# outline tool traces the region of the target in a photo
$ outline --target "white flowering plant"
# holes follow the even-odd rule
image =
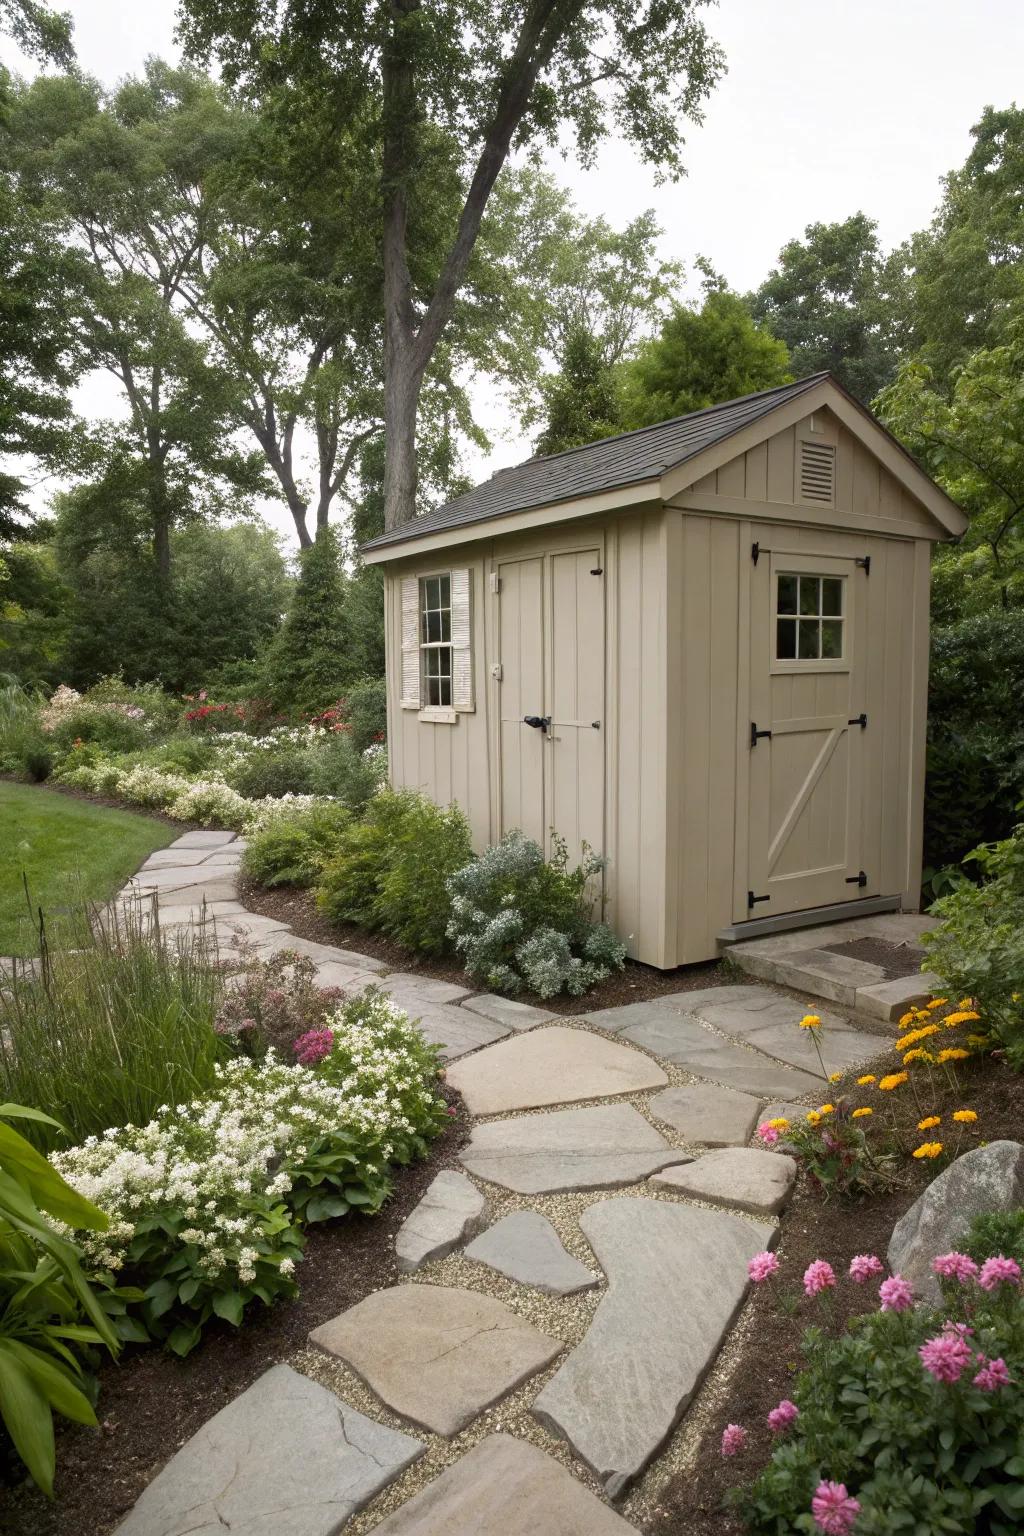
[[[69,1151],[52,1154],[52,1162],[72,1186],[106,1212],[111,1221],[103,1233],[76,1233],[87,1270],[101,1282],[118,1276],[145,1288],[141,1317],[151,1333],[183,1356],[198,1343],[204,1325],[215,1315],[237,1325],[254,1299],[266,1303],[296,1294],[295,1267],[303,1255],[303,1225],[353,1211],[377,1212],[391,1192],[390,1165],[422,1156],[444,1123],[447,1107],[437,1091],[438,1053],[385,994],[376,991],[340,1006],[318,1033],[317,1049],[292,1066],[270,1052],[261,1063],[242,1057],[221,1066],[215,1091],[188,1105],[162,1108],[148,1126],[113,1129]]]

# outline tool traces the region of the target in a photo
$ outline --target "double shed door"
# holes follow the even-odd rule
[[[604,587],[601,550],[596,546],[502,561],[497,564],[497,653],[499,790],[501,833],[519,828],[550,854],[553,834],[566,840],[571,864],[578,861],[583,842],[600,853],[604,846],[605,773],[604,769],[605,643]]]
[[[750,582],[749,733],[744,729],[740,750],[746,758],[748,791],[746,900],[738,903],[737,919],[777,915],[878,894],[881,856],[876,833],[881,823],[874,797],[898,796],[901,788],[892,773],[879,777],[879,731],[885,723],[869,716],[868,570],[862,557],[786,551],[784,532],[758,528],[760,554]],[[872,553],[877,566],[885,557],[883,544]]]

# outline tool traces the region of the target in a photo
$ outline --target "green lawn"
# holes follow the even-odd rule
[[[40,787],[0,782],[0,956],[36,954],[38,943],[35,923],[29,919],[24,882],[27,877],[33,912],[40,908],[59,925],[60,917],[90,901],[103,900],[115,893],[151,851],[169,844],[177,834],[173,827],[148,817],[96,805]]]

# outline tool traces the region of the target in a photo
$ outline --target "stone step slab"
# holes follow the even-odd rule
[[[245,840],[238,837],[234,832],[215,830],[195,830],[182,835],[169,846],[176,848],[203,848],[208,850],[232,844],[243,849],[247,846]]]
[[[322,988],[339,988],[349,993],[361,993],[367,986],[379,984],[379,975],[374,971],[364,970],[354,965],[333,961],[323,961],[316,965],[315,985]],[[288,948],[291,944],[285,943],[281,947]]]
[[[216,853],[199,848],[189,849],[172,845],[166,848],[158,850],[148,856],[141,866],[138,875],[155,869],[168,867],[184,869],[202,864],[214,857]]]
[[[203,886],[233,877],[221,870],[207,873],[207,867],[204,863],[197,865],[169,865],[152,868],[143,868],[131,878],[128,888],[137,891],[171,891],[190,886]]]
[[[376,958],[359,952],[314,941],[293,934],[289,939],[287,947],[311,958],[320,963],[337,963],[351,966],[361,971],[381,972],[386,969],[384,962]]]
[[[405,997],[412,999],[416,1006],[454,1003],[469,996],[473,988],[416,973],[390,972],[380,984],[398,1000]],[[408,1006],[403,1000],[402,1007]]]
[[[872,1059],[886,1049],[889,1043],[881,1037],[852,1028],[840,1015],[787,998],[768,988],[753,985],[744,987],[712,988],[677,995],[672,999],[699,1021],[799,1071],[821,1078],[822,1070],[810,1031],[800,1029],[799,1020],[807,1012],[815,1012],[821,1020],[818,1042],[825,1065],[825,1076]]]
[[[450,1436],[551,1361],[563,1349],[561,1342],[543,1334],[496,1299],[463,1289],[410,1283],[374,1293],[310,1334],[310,1342],[345,1361],[394,1412],[435,1433]]]
[[[471,1174],[516,1192],[530,1194],[620,1187],[637,1182],[673,1162],[684,1160],[632,1105],[618,1104],[565,1110],[490,1122],[474,1127],[469,1143],[460,1151],[460,1159]]]
[[[635,1197],[618,1197],[594,1204],[584,1213],[580,1224],[609,1282],[586,1336],[539,1394],[531,1410],[541,1423],[564,1438],[600,1480],[610,1498],[619,1496],[645,1467],[667,1439],[713,1361],[746,1293],[749,1258],[770,1245],[774,1235],[770,1227],[724,1212]]]
[[[692,1084],[669,1087],[651,1097],[648,1104],[649,1111],[657,1119],[670,1126],[688,1142],[713,1147],[746,1144],[759,1121],[760,1100],[737,1090],[706,1082],[697,1082]]]
[[[375,1528],[376,1536],[625,1536],[636,1529],[575,1480],[567,1470],[535,1446],[505,1434],[489,1435],[412,1499]]]
[[[461,1006],[483,1017],[505,1025],[515,1031],[527,1031],[544,1022],[556,1022],[561,1016],[553,1012],[498,995],[488,994],[478,994],[464,999]]]
[[[600,1280],[566,1249],[550,1221],[538,1212],[526,1210],[511,1213],[472,1241],[465,1251],[465,1257],[484,1264],[509,1278],[547,1294],[562,1296],[593,1288]]]
[[[448,1062],[505,1038],[509,1033],[508,1027],[473,1014],[460,1007],[429,1003],[417,1006],[408,996],[392,994],[392,1001],[414,1020],[427,1040],[441,1047],[441,1060]]]
[[[399,1271],[412,1273],[428,1262],[444,1257],[483,1228],[488,1218],[488,1202],[476,1187],[463,1173],[453,1169],[446,1169],[438,1173],[417,1205],[403,1223],[396,1237],[395,1247]]]
[[[934,972],[922,972],[916,975],[897,978],[858,988],[855,1001],[856,1010],[864,1015],[889,1022],[895,1022],[911,1007],[924,1004],[939,993],[942,987],[941,979]]]
[[[665,1085],[668,1080],[663,1070],[648,1056],[587,1031],[556,1025],[512,1038],[457,1063],[448,1073],[448,1082],[461,1093],[471,1114],[484,1115],[548,1106],[559,1103],[617,1096]]]
[[[335,1536],[352,1516],[424,1452],[421,1441],[378,1424],[351,1408],[325,1388],[284,1365],[276,1365],[207,1422],[170,1461],[145,1490],[114,1536],[258,1536]]]
[[[204,902],[229,901],[237,899],[237,881],[232,878],[227,878],[223,871],[208,880],[195,882],[196,870],[190,870],[189,874],[193,883],[183,885],[175,884],[159,886],[159,896],[162,901],[165,891],[172,892],[174,904],[183,905],[199,905]],[[144,891],[149,889],[148,885],[138,888]]]
[[[743,957],[742,966],[749,974],[853,1008],[858,989],[874,985],[886,980],[883,966],[815,947],[790,950],[780,955],[749,954]]]
[[[778,1214],[788,1199],[796,1174],[796,1162],[792,1157],[777,1152],[744,1147],[728,1147],[707,1152],[697,1160],[684,1165],[670,1166],[654,1175],[650,1181],[653,1186],[756,1215],[767,1216]]]

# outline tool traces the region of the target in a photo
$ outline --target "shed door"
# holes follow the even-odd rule
[[[745,747],[749,754],[749,888],[747,916],[759,918],[844,901],[877,892],[877,870],[866,869],[862,788],[863,729],[855,722],[865,708],[864,572],[853,559],[762,551],[751,582],[750,735]]]
[[[600,852],[604,844],[604,586],[600,549],[591,548],[502,563],[499,567],[500,751],[502,833],[518,827],[550,853],[552,833],[566,840],[571,862],[577,862],[583,842]],[[526,725],[525,716],[544,720],[544,728]]]

